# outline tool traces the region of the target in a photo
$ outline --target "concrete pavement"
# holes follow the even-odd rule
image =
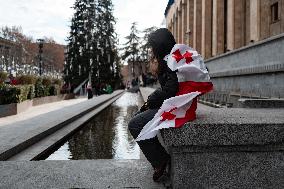
[[[17,188],[25,189],[42,188],[88,188],[105,189],[110,188],[114,189],[118,188],[157,189],[164,188],[163,184],[157,184],[152,181],[152,171],[149,164],[146,160],[83,160],[85,161],[78,160],[76,161],[27,161],[5,162],[0,162],[0,188],[4,189]]]
[[[26,148],[31,145],[37,142],[58,130],[65,126],[66,124],[74,122],[77,119],[96,108],[99,105],[116,96],[120,95],[124,91],[116,91],[109,95],[102,95],[94,98],[90,100],[82,99],[60,102],[53,103],[37,107],[32,108],[32,109],[17,115],[0,119],[0,160],[5,160],[18,153]]]

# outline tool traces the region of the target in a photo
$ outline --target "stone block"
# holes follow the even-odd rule
[[[244,109],[240,108],[228,109],[226,108],[216,109],[204,106],[199,104],[197,112],[197,119],[181,128],[164,129],[161,133],[165,144],[169,150],[171,155],[171,180],[173,188],[258,188],[284,188],[284,121],[283,117],[284,113],[284,109]]]
[[[284,99],[243,99],[243,98],[238,100],[243,108],[284,108]],[[284,115],[283,116],[284,118]]]

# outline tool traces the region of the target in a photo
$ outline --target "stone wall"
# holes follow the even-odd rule
[[[75,98],[74,94],[63,94],[65,95],[51,96],[39,98],[36,98],[32,100],[27,100],[23,102],[19,103],[15,103],[4,105],[0,105],[0,118],[3,117],[14,115],[18,114],[27,110],[33,106],[36,106],[49,103],[56,102],[63,100],[67,100]]]
[[[206,60],[206,65],[209,69],[211,78],[214,84],[214,92],[225,94],[231,95],[230,94],[241,97],[266,98],[284,98],[284,33],[266,40],[262,41],[250,46],[241,48],[213,58]]]

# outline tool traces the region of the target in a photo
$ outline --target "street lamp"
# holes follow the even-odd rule
[[[4,58],[5,58],[3,54],[1,57],[1,71],[4,71]]]
[[[39,46],[39,73],[41,77],[42,75],[43,71],[43,67],[42,63],[43,65],[42,57],[43,49],[44,39],[37,39],[37,42]]]

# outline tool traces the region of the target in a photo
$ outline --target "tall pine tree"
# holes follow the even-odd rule
[[[100,51],[98,55],[98,74],[97,72],[98,77],[95,78],[97,78],[99,82],[104,83],[110,83],[109,84],[114,82],[115,72],[118,71],[114,69],[118,66],[115,65],[118,63],[116,58],[117,54],[116,47],[117,42],[116,41],[116,34],[114,30],[115,19],[113,15],[113,5],[111,0],[98,0],[97,9],[97,15],[96,19],[97,33],[98,33],[97,38],[98,46],[97,46]]]
[[[143,35],[144,34],[142,39],[141,52],[141,60],[145,65],[146,63],[146,69],[148,70],[150,69],[149,60],[149,52],[151,48],[149,43],[148,43],[150,35],[150,34],[158,29],[157,27],[153,26],[154,27],[147,28],[143,31]]]
[[[134,67],[135,63],[139,62],[141,58],[140,55],[139,50],[140,38],[138,35],[139,32],[137,28],[137,24],[138,23],[134,22],[131,27],[129,36],[124,37],[128,40],[127,41],[124,45],[125,46],[122,50],[124,51],[122,57],[122,59],[127,61],[129,65],[130,63],[131,65],[131,72],[134,78],[135,77]]]
[[[114,80],[115,65],[117,53],[116,48],[116,35],[114,29],[115,20],[112,13],[113,9],[112,0],[76,0],[74,6],[75,12],[71,22],[71,31],[68,40],[69,43],[67,47],[66,59],[66,63],[64,72],[65,76],[65,81],[74,85],[77,86],[91,75],[93,84],[102,82],[109,83]]]

